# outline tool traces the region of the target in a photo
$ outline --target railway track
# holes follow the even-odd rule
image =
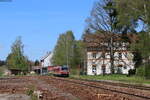
[[[51,78],[57,80],[61,81],[70,82],[71,83],[80,85],[94,88],[99,89],[100,89],[113,92],[123,94],[130,96],[138,97],[139,98],[147,100],[150,100],[150,96],[146,96],[132,93],[127,92],[114,89],[102,87],[94,85],[92,85],[87,83],[81,82],[75,81],[77,80],[73,80],[62,78],[57,78],[53,77]]]
[[[123,91],[120,89],[113,87],[115,88],[109,88],[106,86],[108,85],[112,87],[115,86],[119,87],[132,88],[134,90],[134,89],[143,90],[150,92],[150,89],[144,86],[137,86],[137,87],[133,85],[129,86],[127,85],[129,84],[116,83],[108,82],[98,81],[92,80],[76,79],[72,78],[74,79],[65,78],[55,77],[49,77],[49,75],[46,79],[46,80],[50,80],[51,79],[60,81],[65,82],[67,82],[79,85],[93,88],[98,89],[104,90],[120,94],[125,94],[123,95],[137,97],[143,100],[143,99],[146,100],[150,100],[150,96],[148,92],[148,95],[142,94],[142,90],[140,95],[140,93],[133,92],[133,91],[129,91],[129,92],[125,90]],[[13,83],[14,82],[19,82],[28,81],[28,77],[27,79],[15,77],[9,77],[5,78],[0,78],[0,82],[2,83],[9,82]],[[41,79],[43,79],[45,82],[45,80],[42,76]]]
[[[129,84],[125,83],[121,83],[111,82],[98,80],[90,80],[84,79],[74,78],[70,78],[72,79],[84,81],[91,82],[101,83],[107,85],[116,86],[130,88],[142,90],[145,90],[150,91],[150,87],[146,86],[138,85]]]
[[[5,80],[12,80],[17,78],[8,77],[4,77],[6,78],[0,78],[0,81]]]
[[[24,82],[28,81],[22,78],[14,77],[6,77],[4,78],[0,78],[0,83],[4,83],[2,84],[7,83],[16,83],[20,82]]]

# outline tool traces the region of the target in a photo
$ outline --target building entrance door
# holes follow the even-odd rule
[[[95,65],[93,65],[92,68],[92,72],[95,76],[96,74],[97,70],[96,72],[97,69]]]
[[[106,73],[106,66],[104,65],[102,65],[102,74],[105,75]]]

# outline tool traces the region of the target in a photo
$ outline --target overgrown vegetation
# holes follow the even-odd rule
[[[29,86],[29,88],[26,92],[27,95],[31,97],[31,100],[38,100],[38,99],[37,95],[34,94],[35,88],[34,86]]]

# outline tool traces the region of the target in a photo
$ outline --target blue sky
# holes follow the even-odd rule
[[[15,40],[17,36],[21,36],[25,47],[24,48],[25,54],[29,59],[33,60],[41,58],[47,51],[51,51],[53,50],[55,45],[60,34],[68,30],[72,30],[74,32],[76,39],[80,39],[81,36],[85,27],[85,20],[90,14],[93,4],[95,0],[12,0],[12,2],[0,2],[0,59],[5,60],[11,49],[10,48],[12,44]]]

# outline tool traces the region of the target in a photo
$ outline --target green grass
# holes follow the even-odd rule
[[[96,76],[82,75],[78,76],[80,75],[71,75],[70,77],[83,79],[98,80],[107,80],[118,81],[127,83],[140,84],[150,84],[150,80],[147,80],[141,77],[138,77],[134,76],[128,77],[125,75],[119,75],[115,74],[113,75],[106,75],[104,76],[100,75]]]
[[[6,69],[2,66],[0,66],[0,77],[2,77],[4,73],[4,69]]]

